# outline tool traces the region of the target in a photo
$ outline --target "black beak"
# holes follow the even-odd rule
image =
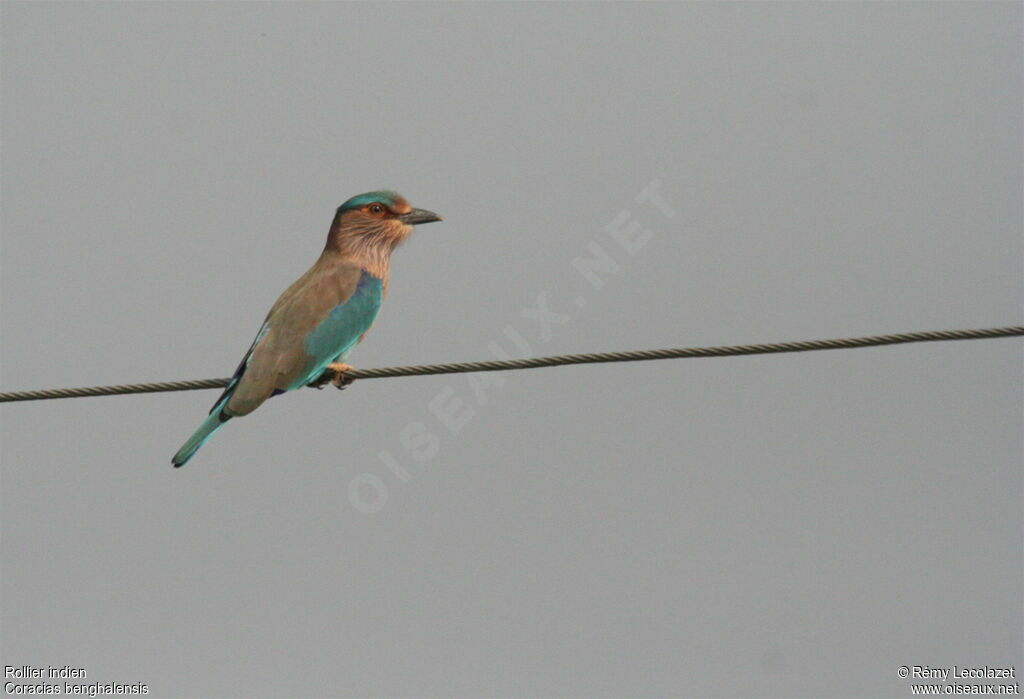
[[[397,219],[408,225],[414,225],[440,221],[443,219],[437,214],[427,210],[414,208],[408,213],[397,216]]]

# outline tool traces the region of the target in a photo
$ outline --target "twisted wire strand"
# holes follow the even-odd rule
[[[760,344],[559,355],[533,358],[389,367],[370,369],[352,369],[345,374],[352,379],[367,379],[526,369],[581,364],[640,361],[680,358],[697,358],[786,353],[855,348],[925,342],[998,338],[1024,336],[1024,325],[968,330],[925,331],[852,338],[802,341]],[[226,388],[229,378],[217,379],[193,380],[10,392],[0,393],[0,403],[65,398]]]

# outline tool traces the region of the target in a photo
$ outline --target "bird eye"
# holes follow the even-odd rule
[[[370,211],[375,214],[380,214],[383,210],[382,206],[379,204],[372,204],[370,207]]]

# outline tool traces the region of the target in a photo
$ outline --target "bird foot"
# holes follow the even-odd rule
[[[340,390],[353,383],[355,379],[346,373],[354,368],[349,365],[341,362],[329,364],[321,375],[316,379],[307,385],[321,389],[328,383],[332,384]]]

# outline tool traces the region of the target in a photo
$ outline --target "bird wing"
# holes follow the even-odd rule
[[[261,327],[255,339],[239,364],[225,389],[215,402],[210,411],[211,414],[221,406],[223,401],[228,397],[233,394],[238,384],[246,370],[255,349],[269,329],[269,323],[265,321]]]
[[[268,315],[263,330],[243,362],[226,406],[229,414],[236,416],[248,414],[272,395],[303,386],[319,376],[330,362],[347,354],[369,328],[378,313],[383,297],[383,287],[380,279],[364,271],[359,265],[344,261],[326,261],[322,259],[280,296]]]

